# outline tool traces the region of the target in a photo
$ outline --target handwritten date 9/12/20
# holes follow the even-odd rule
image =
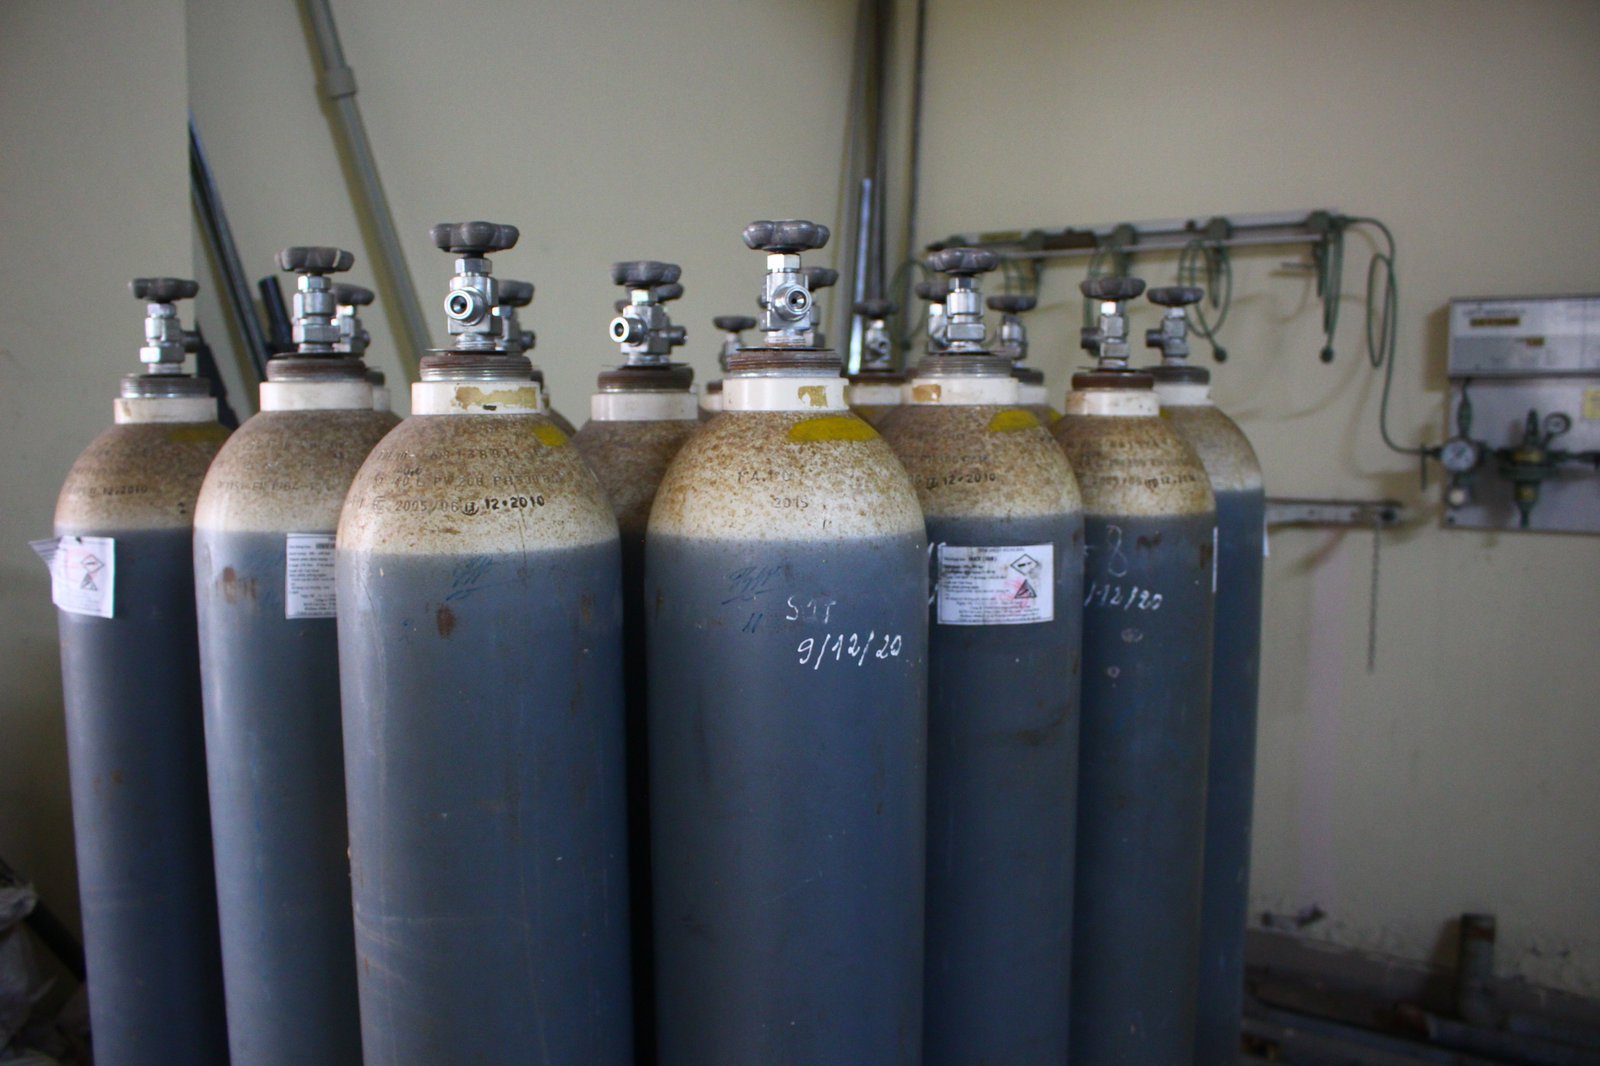
[[[902,635],[880,634],[870,630],[865,639],[858,633],[825,634],[820,638],[808,637],[800,641],[796,649],[799,665],[818,671],[826,660],[841,664],[851,662],[860,667],[865,665],[869,658],[882,660],[899,657],[903,644]]]
[[[1125,586],[1092,581],[1088,584],[1084,601],[1084,607],[1101,606],[1125,610],[1156,611],[1161,607],[1163,600],[1162,594],[1137,586]]]

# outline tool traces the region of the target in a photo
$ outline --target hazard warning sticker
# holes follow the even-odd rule
[[[86,536],[64,536],[56,538],[31,542],[31,546],[45,563],[51,574],[52,601],[59,609],[76,614],[112,618],[114,606],[115,542],[113,538]]]
[[[937,545],[936,612],[937,623],[955,625],[1005,625],[1052,621],[1054,616],[1054,548],[1051,544],[1003,547],[975,547],[941,544]]]

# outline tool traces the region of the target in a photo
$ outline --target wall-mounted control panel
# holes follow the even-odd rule
[[[1438,457],[1450,475],[1445,522],[1451,527],[1560,532],[1600,532],[1600,315],[1600,295],[1462,298],[1450,301],[1448,371],[1451,382],[1451,438],[1441,448]]]
[[[1450,377],[1535,376],[1570,374],[1600,374],[1600,295],[1577,296],[1455,299],[1451,301],[1448,370]]]

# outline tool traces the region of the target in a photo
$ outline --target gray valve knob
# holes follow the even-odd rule
[[[294,246],[278,251],[276,258],[279,268],[284,271],[305,274],[320,275],[348,270],[353,265],[354,257],[352,252],[329,246]]]
[[[516,245],[521,233],[514,225],[492,223],[483,221],[472,221],[459,223],[440,223],[430,227],[430,236],[436,246],[441,250],[469,257],[482,257],[488,253],[509,249]]]
[[[758,220],[745,227],[742,236],[749,248],[777,254],[792,254],[825,247],[831,234],[827,226],[806,220]]]
[[[685,293],[682,285],[678,283],[670,283],[652,287],[650,291],[655,302],[662,304],[679,299]],[[631,298],[625,297],[614,301],[614,310],[619,313],[633,302]]]
[[[198,334],[182,328],[174,303],[179,300],[192,298],[197,294],[199,286],[194,280],[165,277],[134,278],[129,285],[133,297],[147,303],[144,331],[145,343],[140,350],[140,360],[148,374],[182,374],[185,351],[196,350],[199,342]]]
[[[330,246],[293,246],[277,252],[276,261],[280,269],[298,274],[292,309],[292,335],[300,354],[327,355],[338,351],[345,337],[338,321],[338,300],[333,284],[325,275],[348,270],[355,259],[351,252]]]
[[[514,307],[524,307],[530,305],[534,297],[535,287],[533,282],[507,279],[499,279],[498,284],[499,297],[502,304]]]
[[[614,262],[611,267],[612,283],[632,289],[646,289],[678,281],[682,268],[675,264],[658,261],[641,260]]]
[[[806,348],[823,347],[823,341],[817,330],[816,309],[809,278],[800,261],[800,252],[823,247],[831,234],[826,226],[805,220],[759,220],[744,227],[743,238],[748,247],[767,252],[767,269],[758,303],[763,310],[759,327],[766,333],[768,347]]]
[[[839,272],[835,269],[819,266],[808,266],[801,269],[801,273],[805,276],[808,287],[813,291],[834,286],[838,282]]]
[[[348,283],[337,283],[332,286],[333,297],[339,309],[335,319],[339,338],[337,349],[355,355],[361,355],[370,344],[370,335],[359,320],[359,309],[371,305],[375,298],[374,292],[364,287]]]
[[[988,308],[1005,314],[1018,314],[1033,310],[1037,307],[1038,300],[1036,296],[1028,294],[1004,293],[988,296],[986,302]]]
[[[437,248],[459,255],[444,304],[453,349],[461,351],[495,351],[518,355],[532,344],[532,334],[523,332],[516,320],[516,308],[527,303],[512,303],[505,297],[508,286],[513,297],[519,298],[524,291],[532,299],[532,286],[493,278],[488,253],[510,249],[521,235],[515,226],[479,221],[455,223],[440,223],[430,227],[430,236]]]
[[[944,248],[931,254],[928,260],[929,266],[935,271],[957,277],[967,277],[992,271],[999,265],[999,257],[993,252],[986,249],[966,247]]]
[[[853,306],[854,313],[873,319],[882,319],[894,313],[898,309],[896,304],[891,300],[878,298],[862,300]]]
[[[1150,302],[1168,308],[1184,307],[1198,303],[1204,295],[1204,291],[1200,287],[1179,285],[1153,288],[1149,289],[1146,295]]]
[[[683,288],[678,282],[682,270],[679,265],[660,261],[638,260],[613,262],[611,269],[612,281],[629,289],[629,298],[617,302],[617,317],[612,320],[610,330],[612,340],[620,345],[629,366],[667,366],[672,348],[685,340],[686,330],[674,325],[662,303],[682,296]]]
[[[915,295],[920,299],[934,303],[941,302],[945,299],[949,291],[948,279],[940,278],[918,282],[914,288]]]
[[[333,289],[337,302],[342,306],[362,307],[371,305],[375,299],[375,295],[373,291],[364,287],[348,283],[339,283],[334,285]]]
[[[943,338],[949,352],[976,354],[984,351],[983,299],[977,285],[977,276],[995,269],[999,263],[999,256],[986,249],[970,247],[941,248],[928,257],[929,266],[948,277],[948,291],[944,298]]]
[[[199,287],[198,281],[168,277],[133,278],[129,285],[132,295],[137,299],[152,303],[171,303],[178,300],[192,298],[197,295]]]
[[[1187,320],[1183,308],[1198,303],[1205,293],[1198,286],[1178,286],[1151,288],[1147,294],[1150,301],[1166,309],[1160,327],[1146,331],[1145,340],[1147,347],[1158,349],[1162,352],[1164,365],[1179,366],[1185,365],[1190,352],[1187,339]]]
[[[713,324],[716,329],[723,332],[736,333],[755,328],[758,323],[754,317],[738,315],[726,315],[713,318]]]
[[[1028,340],[1025,326],[1019,316],[1023,313],[1034,309],[1038,302],[1036,294],[1002,293],[989,296],[985,302],[989,309],[1003,313],[997,333],[994,354],[1010,360],[1015,367],[1025,363],[1028,351]]]
[[[1145,291],[1145,283],[1143,279],[1132,277],[1103,276],[1086,279],[1080,283],[1080,289],[1084,296],[1103,301],[1124,301],[1134,299]]]
[[[1145,291],[1145,280],[1134,277],[1106,277],[1086,278],[1079,286],[1085,297],[1101,302],[1097,326],[1083,329],[1081,343],[1085,349],[1097,355],[1101,370],[1127,370],[1129,350],[1127,332],[1127,320],[1123,303]]]

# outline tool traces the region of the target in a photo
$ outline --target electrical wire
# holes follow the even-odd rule
[[[1233,299],[1233,279],[1230,256],[1225,246],[1197,238],[1188,243],[1180,252],[1177,272],[1179,285],[1200,286],[1206,294],[1205,301],[1195,306],[1191,318],[1196,332],[1211,345],[1216,362],[1225,362],[1228,354],[1215,337],[1226,321]],[[1214,322],[1206,315],[1205,302],[1210,303],[1217,313]],[[1203,283],[1201,276],[1202,264],[1204,268]]]
[[[1376,229],[1383,238],[1385,248],[1374,253],[1368,265],[1366,291],[1365,335],[1369,362],[1372,367],[1383,371],[1383,384],[1380,398],[1379,421],[1380,435],[1385,445],[1399,454],[1421,457],[1431,454],[1432,450],[1425,446],[1407,446],[1399,444],[1393,439],[1388,426],[1388,412],[1393,380],[1398,330],[1398,286],[1396,268],[1396,242],[1391,230],[1378,219],[1358,216],[1341,218],[1341,229],[1363,225]]]

